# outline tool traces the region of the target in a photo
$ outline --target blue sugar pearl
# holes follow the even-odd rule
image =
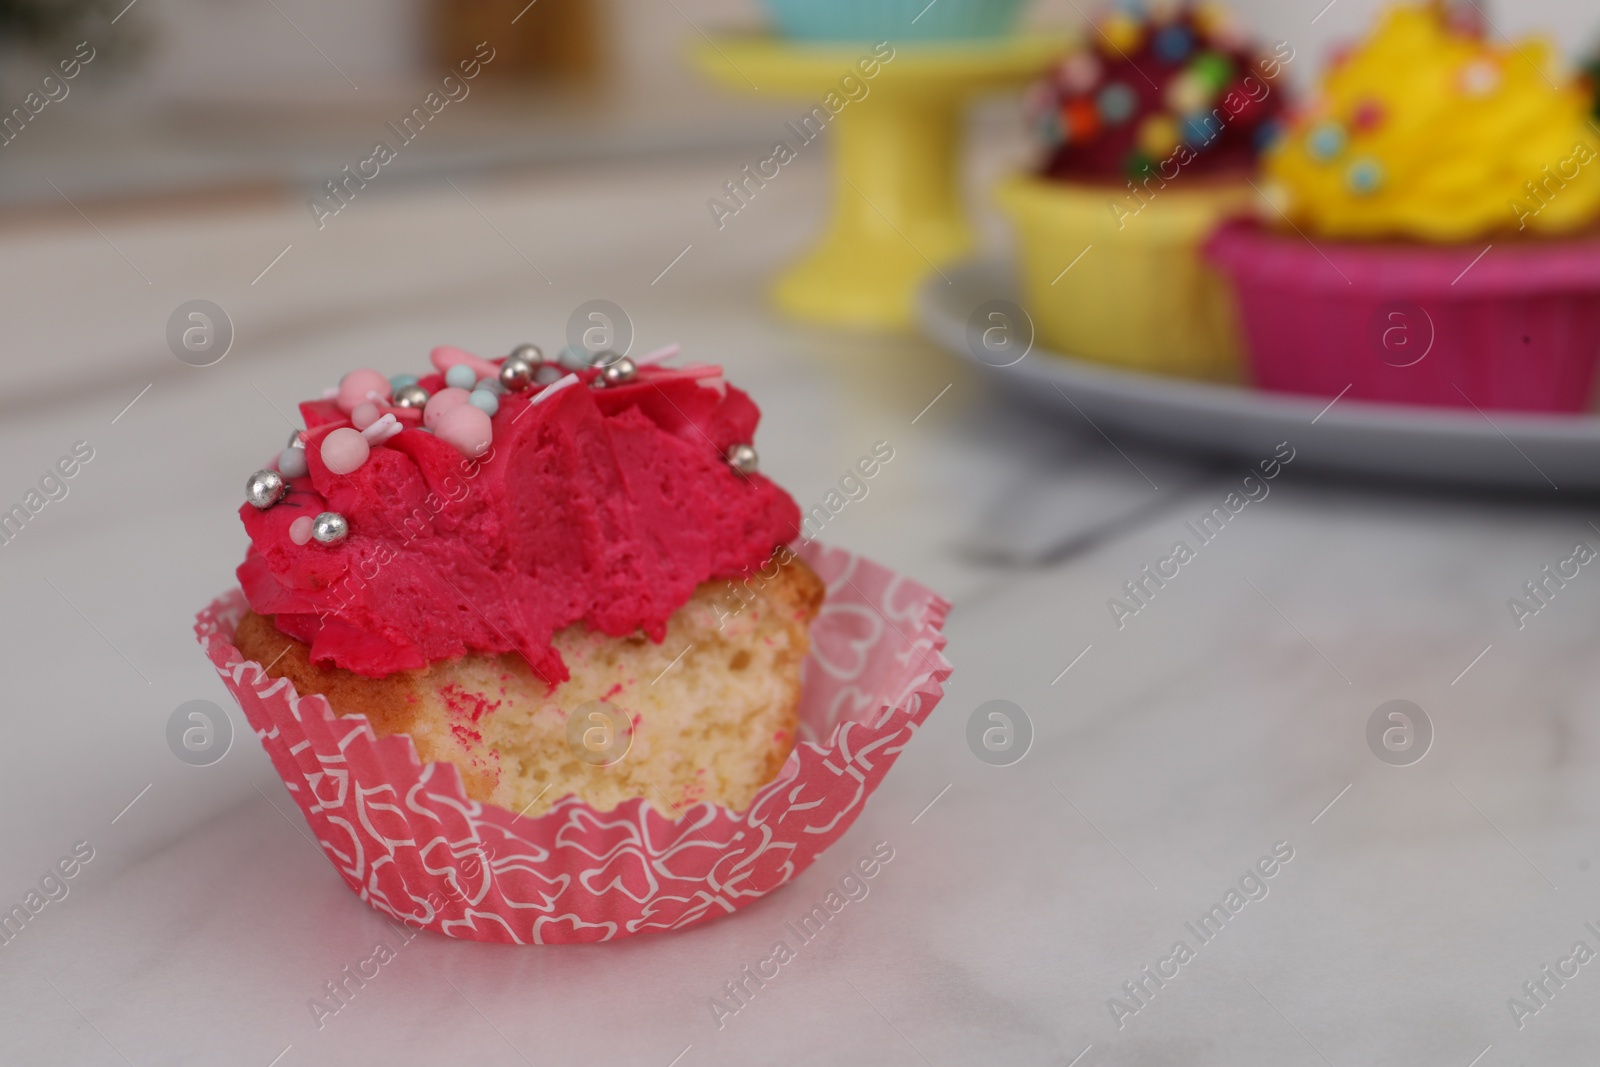
[[[1197,150],[1206,147],[1217,136],[1219,131],[1216,124],[1208,113],[1197,113],[1185,117],[1182,123],[1183,139],[1192,148]]]
[[[1098,113],[1106,123],[1114,125],[1123,123],[1132,117],[1137,108],[1138,100],[1134,91],[1128,85],[1118,82],[1114,82],[1105,86],[1098,95],[1096,103]]]
[[[1253,135],[1253,145],[1258,152],[1265,152],[1274,146],[1282,136],[1282,124],[1275,120],[1267,120],[1256,129]]]
[[[1175,24],[1164,27],[1156,35],[1153,43],[1155,52],[1160,59],[1170,64],[1181,64],[1189,55],[1193,47],[1193,37],[1185,26]]]
[[[505,388],[497,377],[486,377],[479,380],[474,388],[477,390],[485,391],[497,397],[504,394]]]
[[[445,374],[446,386],[471,390],[476,383],[477,377],[474,371],[469,367],[462,364],[458,364],[449,368]]]
[[[1329,122],[1318,125],[1307,137],[1307,152],[1315,159],[1321,162],[1328,162],[1338,157],[1345,149],[1347,142],[1346,134],[1342,126],[1336,123]]]
[[[307,476],[308,466],[305,449],[290,446],[281,451],[278,462],[278,470],[286,478],[295,478]]]
[[[1383,182],[1383,172],[1379,163],[1371,159],[1360,159],[1351,164],[1346,175],[1346,181],[1351,191],[1358,195],[1369,195],[1377,191]]]
[[[418,376],[413,374],[398,374],[390,376],[389,380],[392,391],[396,391],[408,385],[417,384],[419,380]]]
[[[499,411],[499,401],[495,395],[485,390],[475,389],[469,394],[468,403],[482,410],[491,417]]]

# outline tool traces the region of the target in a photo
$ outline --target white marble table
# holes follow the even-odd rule
[[[10,906],[79,840],[95,855],[0,954],[0,1064],[674,1063],[1443,1065],[1592,1062],[1599,1033],[1600,963],[1583,967],[1519,1028],[1506,1002],[1600,927],[1600,730],[1596,726],[1600,577],[1586,568],[1518,631],[1506,601],[1580,539],[1600,547],[1599,508],[1563,497],[1512,501],[1317,482],[1291,467],[1119,631],[1105,603],[1220,500],[1241,473],[1162,468],[1154,490],[1121,458],[1004,408],[955,361],[920,341],[843,338],[779,325],[761,311],[760,284],[820,217],[818,160],[801,161],[719,234],[703,204],[747,160],[734,153],[685,163],[403,190],[363,197],[319,234],[302,204],[0,232],[7,382],[0,390],[0,503],[8,506],[79,439],[95,457],[1,554],[0,900]],[[694,356],[720,362],[764,404],[763,466],[809,505],[879,438],[897,450],[869,495],[833,520],[826,537],[913,575],[951,598],[949,694],[849,834],[796,883],[730,917],[687,932],[582,948],[501,948],[397,934],[339,883],[245,726],[222,762],[196,769],[172,757],[163,730],[178,703],[228,697],[189,635],[192,613],[228,583],[245,541],[233,514],[244,475],[282,441],[282,408],[354,365],[411,366],[439,341],[493,353],[520,339],[554,341],[573,306],[599,296],[627,307],[645,344],[678,338]],[[871,889],[720,1029],[708,1002],[878,840],[896,852]],[[997,521],[1068,522],[1142,498],[1156,505],[1138,521],[1050,564],[998,565],[973,554]],[[196,296],[224,305],[238,328],[233,352],[213,368],[180,365],[162,337],[171,308]],[[993,698],[1020,704],[1037,732],[1028,756],[1008,768],[982,764],[965,744],[968,715]],[[1423,707],[1437,735],[1421,763],[1391,767],[1368,750],[1368,716],[1396,697]],[[1294,853],[1208,943],[1188,932],[1277,843]],[[382,940],[396,957],[320,1027],[306,1002]],[[1180,938],[1194,953],[1159,989],[1141,970],[1160,967]],[[1144,979],[1143,1005],[1122,988]]]

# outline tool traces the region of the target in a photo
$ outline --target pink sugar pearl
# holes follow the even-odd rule
[[[351,412],[351,420],[356,430],[365,430],[380,418],[380,413],[376,404],[368,401],[357,405]]]
[[[289,527],[289,537],[294,544],[303,546],[311,540],[313,528],[313,519],[309,516],[302,516],[295,519]]]
[[[350,413],[358,406],[373,399],[386,400],[391,396],[391,387],[386,376],[375,370],[367,369],[357,369],[348,373],[341,379],[336,396],[337,405],[343,412]]]
[[[465,351],[451,346],[440,346],[433,349],[430,354],[430,360],[438,372],[442,374],[448,371],[450,367],[463,363],[473,370],[479,379],[496,377],[499,369],[497,365]]]
[[[468,404],[463,404],[447,411],[439,419],[435,428],[436,436],[452,445],[468,457],[478,457],[488,450],[492,440],[492,425],[490,417],[478,407]]]
[[[354,472],[364,464],[370,455],[370,446],[359,430],[348,427],[341,427],[330,432],[322,441],[320,452],[324,465],[335,474],[346,475]]]
[[[468,391],[460,388],[447,387],[432,395],[424,408],[423,421],[425,427],[437,431],[438,425],[444,414],[467,403],[470,395]]]

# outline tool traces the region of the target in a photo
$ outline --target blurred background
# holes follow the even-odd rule
[[[72,86],[72,100],[0,154],[0,197],[8,211],[60,206],[50,181],[74,199],[151,197],[218,190],[293,193],[316,188],[436,83],[438,77],[492,32],[498,55],[472,87],[478,99],[402,154],[385,176],[386,185],[490,166],[552,166],[602,160],[616,161],[740,146],[765,147],[784,104],[724,93],[691,70],[684,54],[703,34],[761,27],[766,15],[755,0],[539,0],[531,6],[511,0],[359,0],[333,5],[297,0],[138,0],[110,27],[126,0],[113,0],[84,14],[81,33],[61,27],[60,44],[90,38],[108,50]],[[1302,86],[1310,82],[1331,44],[1360,36],[1381,6],[1374,0],[1336,0],[1311,23],[1325,3],[1247,0],[1232,5],[1263,40],[1288,39],[1318,61],[1294,65],[1290,75]],[[1596,41],[1596,12],[1581,0],[1485,5],[1495,24],[1512,37],[1536,30],[1552,33],[1575,56]],[[18,101],[59,58],[48,45],[28,49],[22,28],[12,24],[0,44],[0,92]],[[1075,30],[1089,7],[1066,0],[1039,0],[1022,16],[1029,26]],[[1021,130],[1015,107],[984,110],[980,122]],[[35,0],[19,6],[76,10],[81,5]]]

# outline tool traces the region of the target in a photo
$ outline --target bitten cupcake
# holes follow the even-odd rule
[[[352,371],[320,399],[305,402],[287,448],[249,479],[240,513],[251,543],[235,590],[200,613],[195,631],[341,878],[368,903],[396,919],[455,937],[510,943],[585,942],[682,927],[733,911],[793,879],[846,830],[942,693],[944,601],[915,583],[859,557],[798,539],[800,513],[791,497],[757,470],[757,407],[713,365],[668,366],[676,345],[640,358],[548,358],[528,344],[497,362],[438,347],[426,375]]]
[[[446,347],[433,352],[434,372],[417,380],[360,369],[347,374],[333,397],[300,405],[306,424],[272,470],[258,472],[241,515],[252,545],[238,575],[252,610],[238,626],[236,646],[303,694],[322,694],[338,715],[363,714],[379,735],[406,733],[423,759],[454,764],[472,798],[535,816],[570,795],[602,811],[639,797],[669,815],[702,800],[741,810],[781,766],[795,740],[799,676],[823,588],[803,561],[773,568],[762,602],[736,614],[723,605],[727,581],[761,570],[798,534],[798,507],[755,467],[756,407],[709,366],[676,370],[619,360],[601,370],[573,360],[569,371],[531,347],[497,365]]]
[[[1028,107],[1045,149],[1039,173],[1008,181],[997,194],[1016,225],[1025,303],[1043,342],[1064,353],[1144,371],[1227,379],[1238,375],[1237,342],[1222,279],[1198,255],[1199,244],[1224,215],[1247,209],[1254,194],[1249,182],[1260,151],[1274,139],[1283,105],[1282,73],[1295,54],[1285,43],[1266,54],[1251,43],[1229,13],[1214,4],[1165,5],[1147,13],[1140,4],[1121,4],[1096,18],[1089,42],[1069,55],[1031,92]]]
[[[1255,382],[1263,388],[1309,394],[1449,406],[1575,412],[1587,407],[1600,354],[1600,140],[1589,120],[1590,100],[1584,82],[1563,71],[1550,45],[1537,40],[1496,44],[1471,17],[1430,5],[1393,7],[1383,15],[1367,41],[1332,64],[1317,99],[1301,112],[1266,164],[1270,179],[1263,223],[1233,222],[1213,237],[1208,252],[1231,276]]]

